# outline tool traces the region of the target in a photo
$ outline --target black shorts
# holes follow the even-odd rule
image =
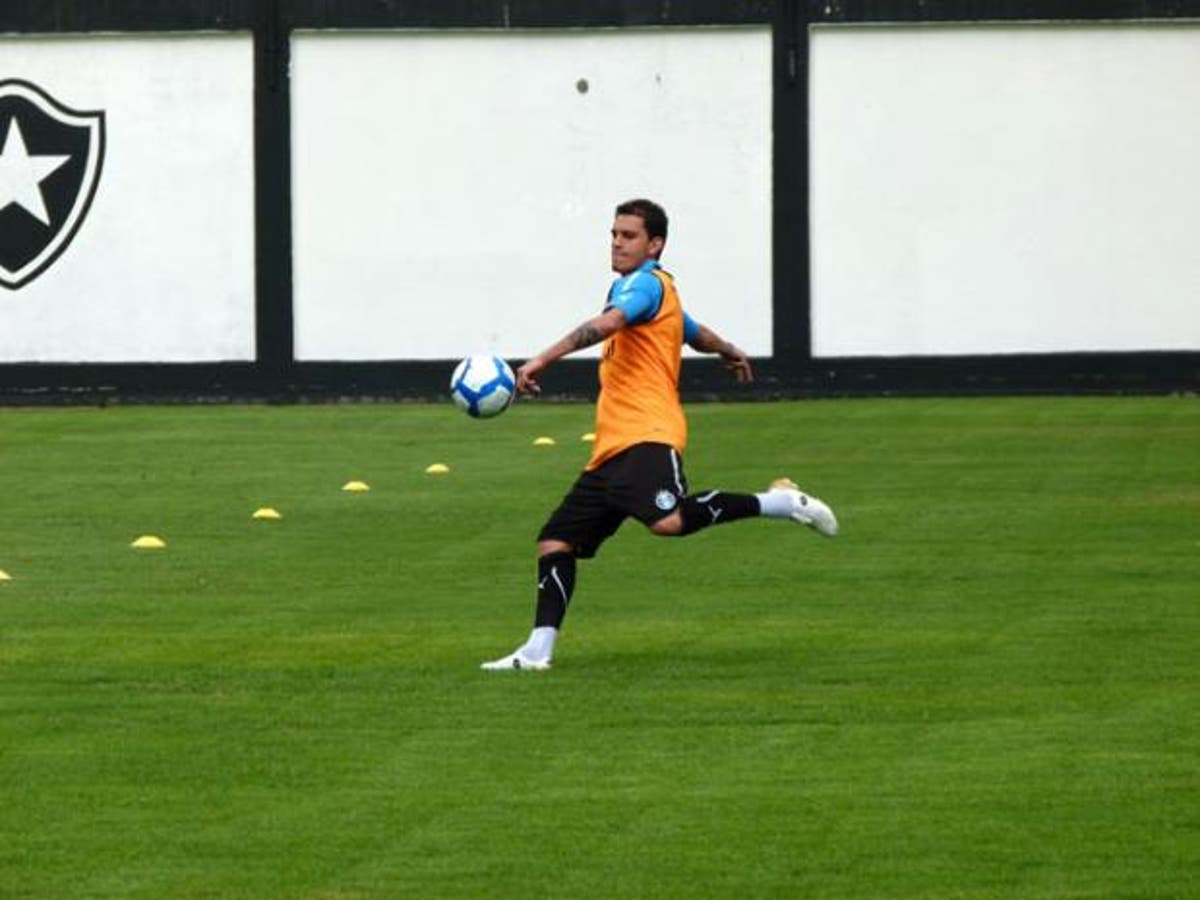
[[[631,516],[649,527],[674,512],[688,490],[679,453],[667,444],[641,443],[621,452],[594,470],[583,472],[540,531],[538,540],[558,540],[571,544],[579,558],[592,558],[603,542],[614,534],[625,518]]]

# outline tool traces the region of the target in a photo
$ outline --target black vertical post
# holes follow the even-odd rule
[[[773,105],[773,356],[780,375],[792,381],[811,360],[809,209],[808,85],[808,36],[804,0],[781,0],[776,5],[773,26],[774,86]]]
[[[290,29],[281,12],[279,0],[261,0],[256,4],[254,30],[255,236],[256,255],[256,386],[268,395],[286,394],[294,368],[290,133]]]

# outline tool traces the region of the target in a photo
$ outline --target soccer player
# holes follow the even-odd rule
[[[540,532],[537,542],[538,583],[534,627],[527,641],[509,655],[482,664],[483,669],[493,671],[549,669],[556,640],[574,590],[577,560],[591,558],[627,517],[633,517],[658,536],[685,536],[705,528],[755,516],[792,520],[831,538],[838,532],[836,516],[825,503],[805,493],[788,479],[777,479],[766,492],[745,494],[713,490],[689,494],[681,463],[688,430],[678,394],[682,344],[719,356],[738,382],[750,382],[754,374],[745,353],[684,312],[671,276],[658,265],[667,237],[668,219],[663,209],[652,201],[637,198],[617,206],[611,234],[611,265],[619,277],[613,283],[602,311],[520,366],[516,374],[519,393],[539,393],[541,373],[557,359],[603,341],[593,453],[584,470]]]

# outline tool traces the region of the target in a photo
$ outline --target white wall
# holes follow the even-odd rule
[[[252,44],[249,35],[91,36],[70,37],[0,36],[0,77],[30,80],[72,109],[105,111],[107,147],[95,200],[74,239],[60,258],[35,280],[16,290],[0,289],[0,362],[172,362],[250,360],[255,354]]]
[[[296,349],[299,360],[450,359],[481,348],[516,357],[532,353],[599,308],[607,285],[607,231],[614,202],[642,194],[661,200],[673,217],[665,264],[677,274],[686,307],[755,354],[771,355],[771,38],[766,27],[510,32],[304,32],[293,37],[293,201]],[[1200,24],[1110,25],[819,26],[812,31],[810,149],[814,353],[819,357],[1200,349]],[[107,145],[96,199],[72,243],[50,269],[19,290],[0,289],[0,362],[172,362],[252,360],[255,353],[253,59],[250,35],[0,36],[0,77],[32,81],[75,110],[105,110]]]
[[[1200,348],[1200,25],[1166,25],[882,27],[817,27],[811,33],[811,199],[814,354],[820,356],[964,354],[1076,351],[1194,350]]]
[[[529,356],[599,309],[608,286],[608,233],[617,201],[646,195],[666,206],[672,225],[663,264],[676,274],[685,308],[755,354],[771,354],[771,42],[768,28],[616,31],[301,33],[292,42],[294,264],[296,353],[300,360],[454,358],[481,348],[511,356]]]

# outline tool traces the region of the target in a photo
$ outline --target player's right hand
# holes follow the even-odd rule
[[[540,394],[541,388],[536,377],[545,366],[537,357],[527,361],[516,370],[516,389],[519,394],[530,395]]]

